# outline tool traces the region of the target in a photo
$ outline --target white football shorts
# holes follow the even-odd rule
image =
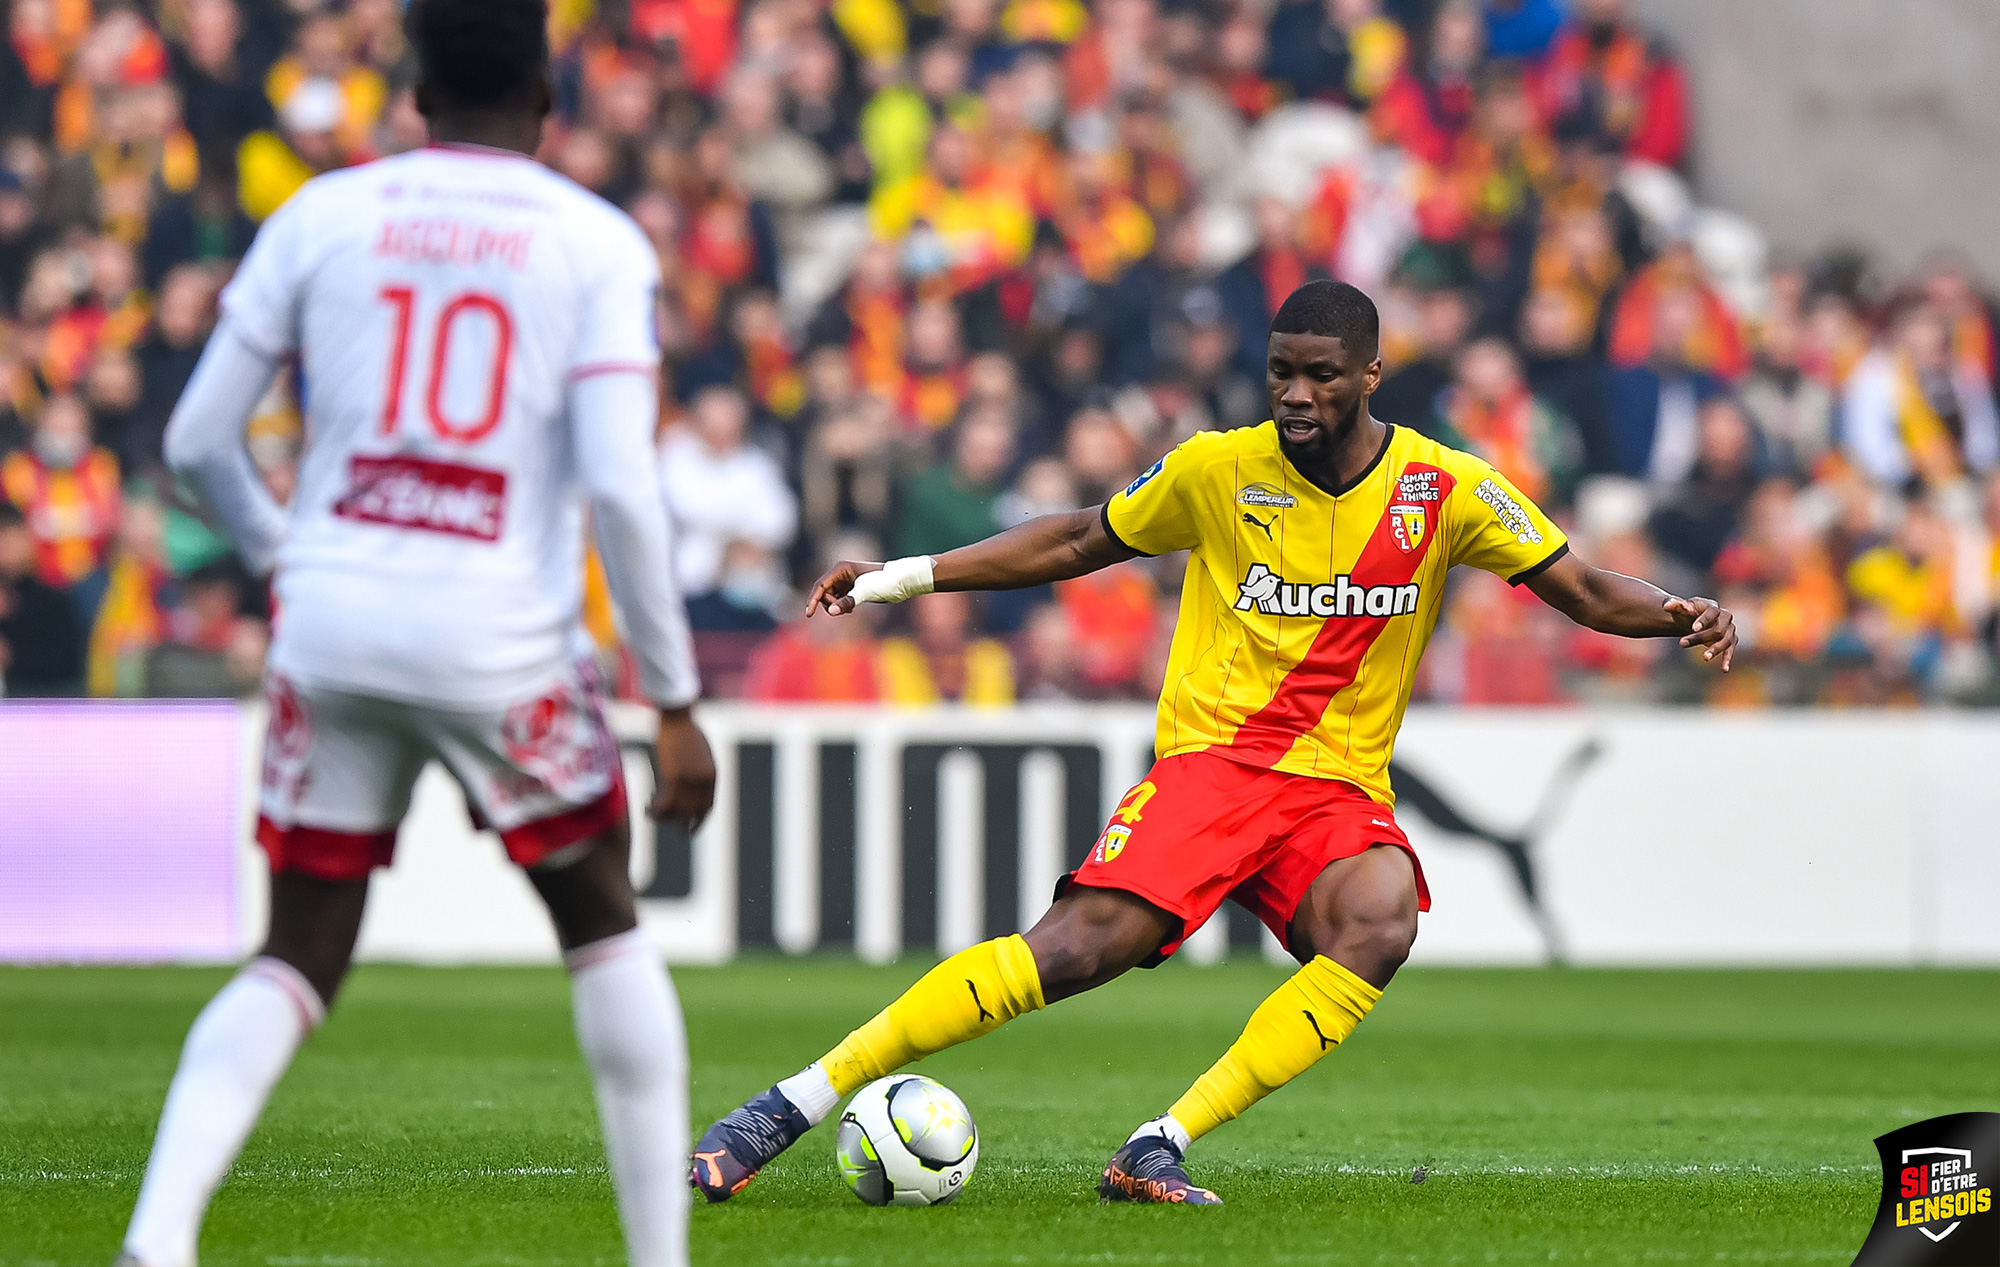
[[[389,863],[416,779],[430,759],[440,760],[462,787],[475,824],[496,831],[514,863],[529,868],[624,821],[626,810],[620,751],[604,717],[600,680],[595,665],[583,660],[536,697],[496,711],[465,711],[296,684],[273,672],[264,683],[268,710],[258,833],[275,872],[295,871],[329,880],[356,880]]]

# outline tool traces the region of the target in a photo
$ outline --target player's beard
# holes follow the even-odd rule
[[[1359,424],[1366,397],[1357,397],[1351,407],[1329,424],[1322,424],[1310,440],[1303,442],[1296,442],[1286,439],[1280,426],[1279,435],[1281,450],[1296,468],[1330,473],[1333,462],[1337,438],[1352,432]]]

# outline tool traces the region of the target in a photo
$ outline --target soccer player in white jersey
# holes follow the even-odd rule
[[[258,832],[271,866],[271,926],[263,952],[211,1001],[192,1026],[169,1092],[120,1260],[141,1267],[191,1267],[203,1213],[297,1048],[322,1019],[350,962],[372,868],[387,865],[419,769],[440,760],[546,901],[572,977],[575,1025],[593,1075],[628,1252],[639,1267],[686,1263],[687,1068],[682,1016],[661,961],[637,926],[618,747],[606,727],[580,621],[585,501],[646,693],[659,708],[657,817],[697,824],[713,799],[714,762],[688,710],[698,690],[651,447],[657,411],[656,258],[626,215],[532,160],[550,102],[544,0],[416,0],[407,17],[432,147],[312,180],[265,224],[224,298],[224,315],[172,419],[165,447],[258,573],[275,570],[278,607]],[[285,359],[299,363],[308,439],[289,511],[266,495],[243,450],[243,425]]]

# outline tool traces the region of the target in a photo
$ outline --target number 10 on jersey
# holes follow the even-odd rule
[[[431,334],[428,380],[422,387],[424,410],[432,430],[440,439],[470,445],[488,436],[498,425],[502,415],[513,337],[513,322],[505,305],[493,295],[467,290],[454,295],[439,309]],[[443,401],[454,328],[461,320],[490,322],[492,330],[492,352],[483,405],[470,417],[448,417]],[[396,433],[403,406],[412,330],[418,304],[416,288],[408,285],[384,286],[377,297],[394,311],[379,434],[388,436]]]

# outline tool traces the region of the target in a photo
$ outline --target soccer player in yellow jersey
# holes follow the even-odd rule
[[[1674,637],[1726,672],[1737,640],[1731,614],[1707,598],[1682,598],[1577,559],[1561,531],[1487,463],[1370,416],[1367,399],[1380,381],[1377,310],[1355,287],[1316,281],[1291,294],[1272,321],[1266,379],[1273,419],[1258,427],[1192,436],[1100,508],[1040,517],[977,544],[930,558],[838,564],[815,585],[808,611],[840,616],[862,601],[897,601],[931,590],[1003,590],[1064,580],[1143,554],[1192,551],[1157,724],[1157,764],[1125,797],[1083,865],[1066,878],[1050,911],[1025,935],[995,939],[951,956],[821,1059],[716,1122],[697,1145],[691,1181],[713,1201],[724,1200],[858,1087],[916,1060],[1169,955],[1229,897],[1257,914],[1303,966],[1254,1011],[1238,1041],[1164,1114],[1141,1126],[1108,1163],[1098,1191],[1105,1200],[1214,1204],[1219,1197],[1189,1181],[1181,1163],[1189,1145],[1316,1063],[1360,1024],[1409,953],[1429,897],[1418,858],[1394,820],[1388,764],[1418,661],[1437,620],[1447,569],[1461,563],[1497,573],[1588,628],[1629,637]]]

